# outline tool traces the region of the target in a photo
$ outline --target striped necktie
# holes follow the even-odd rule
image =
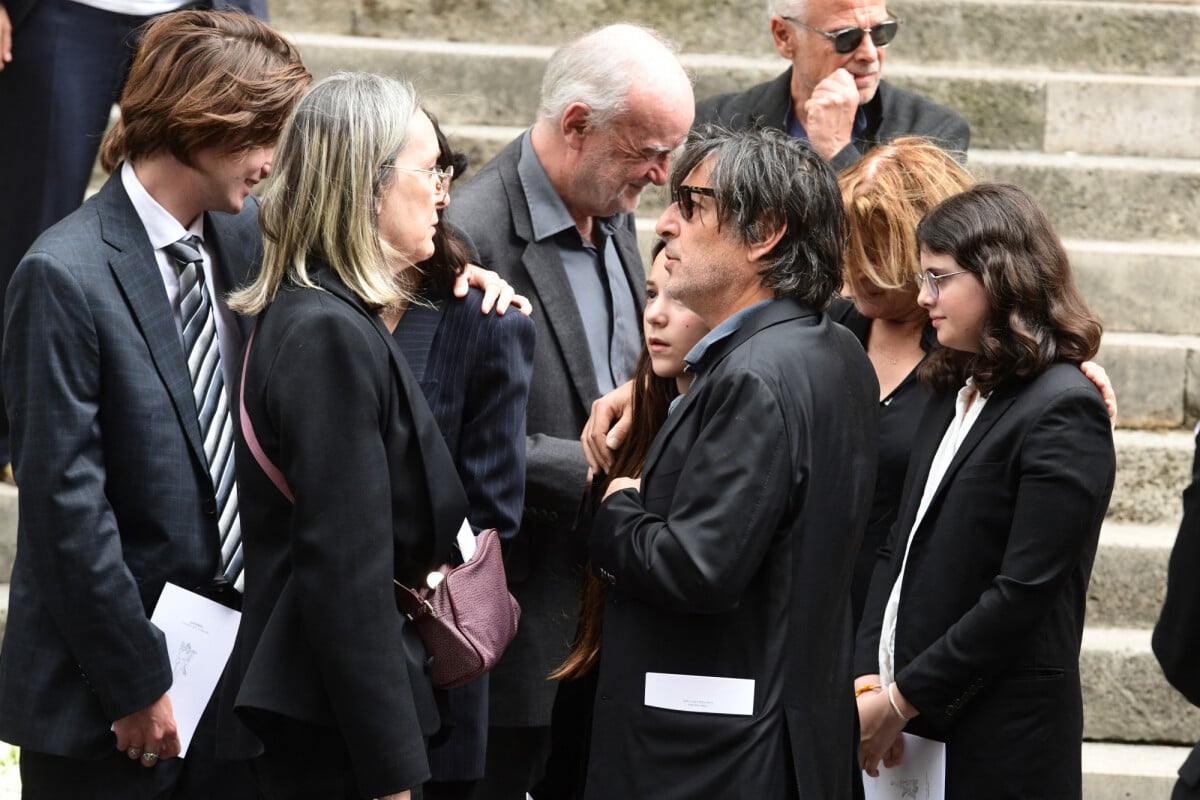
[[[179,268],[181,312],[184,346],[193,387],[193,394],[210,475],[215,491],[221,547],[221,575],[240,591],[243,587],[241,538],[233,451],[233,427],[224,385],[214,311],[205,283],[200,241],[197,236],[188,236],[163,248]]]

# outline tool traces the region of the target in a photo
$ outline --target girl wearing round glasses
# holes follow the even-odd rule
[[[924,273],[917,302],[927,311],[941,347],[923,362],[919,377],[935,392],[918,428],[897,519],[871,585],[856,647],[856,688],[882,686],[858,696],[862,730],[861,765],[870,774],[903,758],[902,730],[947,743],[947,798],[1078,798],[1081,794],[1082,705],[1078,665],[1087,585],[1116,469],[1111,430],[1103,397],[1078,366],[1096,353],[1102,330],[1075,288],[1065,251],[1041,207],[1014,185],[982,184],[943,201],[926,215],[916,231]]]

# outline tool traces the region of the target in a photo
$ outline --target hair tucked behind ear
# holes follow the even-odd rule
[[[916,238],[922,250],[950,256],[962,268],[978,275],[988,300],[989,314],[981,333],[978,354],[940,348],[921,365],[920,378],[938,389],[954,388],[970,376],[984,395],[1008,380],[1030,380],[1060,360],[1077,364],[1092,358],[1098,350],[1103,327],[1090,312],[1075,286],[1067,255],[1044,210],[1032,196],[1016,186],[1004,184],[980,184],[946,200],[930,211],[918,226]]]

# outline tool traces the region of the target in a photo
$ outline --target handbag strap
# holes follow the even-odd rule
[[[246,346],[239,388],[239,413],[243,438],[259,466],[282,494],[294,504],[294,496],[282,473],[264,452],[258,440],[245,406],[244,397],[245,380],[250,352],[257,326],[252,327]],[[432,608],[428,602],[415,591],[398,581],[394,581],[397,588],[396,598],[402,612],[414,620],[426,614],[432,614]]]
[[[256,322],[251,331],[246,345],[239,388],[239,414],[243,436],[251,452],[261,469],[287,499],[294,504],[294,496],[282,473],[266,455],[258,440],[244,403],[244,390],[250,352],[257,326]]]

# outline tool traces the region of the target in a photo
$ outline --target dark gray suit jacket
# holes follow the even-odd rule
[[[529,210],[517,171],[522,137],[518,137],[456,193],[445,217],[468,234],[476,246],[483,265],[500,273],[517,291],[531,299],[537,331],[532,380],[527,411],[527,447],[525,504],[520,533],[509,546],[507,562],[511,587],[523,610],[519,633],[491,676],[491,725],[549,726],[555,686],[544,679],[567,655],[578,615],[580,574],[572,556],[572,536],[575,517],[583,495],[587,467],[578,438],[599,391],[581,317],[554,242],[534,242]],[[616,228],[615,242],[637,306],[639,331],[644,300],[644,273],[637,245],[633,215],[625,215]]]
[[[215,493],[208,472],[183,347],[148,237],[123,187],[118,170],[95,197],[42,235],[23,259],[7,292],[2,384],[12,424],[13,463],[20,488],[18,545],[0,667],[0,738],[40,752],[86,759],[109,753],[113,746],[112,722],[155,701],[172,683],[171,665],[161,632],[147,620],[166,580],[188,588],[206,586],[217,572],[219,556]],[[226,288],[245,281],[258,259],[257,201],[250,196],[241,215],[206,214],[205,231]]]
[[[875,96],[864,108],[867,119],[867,127],[861,142],[849,144],[829,162],[838,172],[854,164],[871,148],[902,136],[911,135],[928,138],[965,163],[970,137],[970,126],[960,115],[946,107],[881,80]],[[743,92],[722,94],[707,98],[697,104],[695,125],[712,122],[737,130],[749,127],[755,123],[782,130],[791,103],[790,84],[792,72],[790,68],[775,79],[755,86]]]
[[[593,565],[613,576],[604,611],[604,634],[586,797],[673,800],[713,797],[765,800],[850,797],[854,709],[851,672],[849,591],[854,560],[870,509],[878,442],[878,384],[861,346],[849,331],[794,299],[779,299],[754,313],[735,334],[712,345],[692,389],[669,416],[648,453],[640,492],[629,489],[611,494],[596,514],[590,547]],[[754,680],[752,715],[697,713],[646,706],[644,691],[648,672]]]

